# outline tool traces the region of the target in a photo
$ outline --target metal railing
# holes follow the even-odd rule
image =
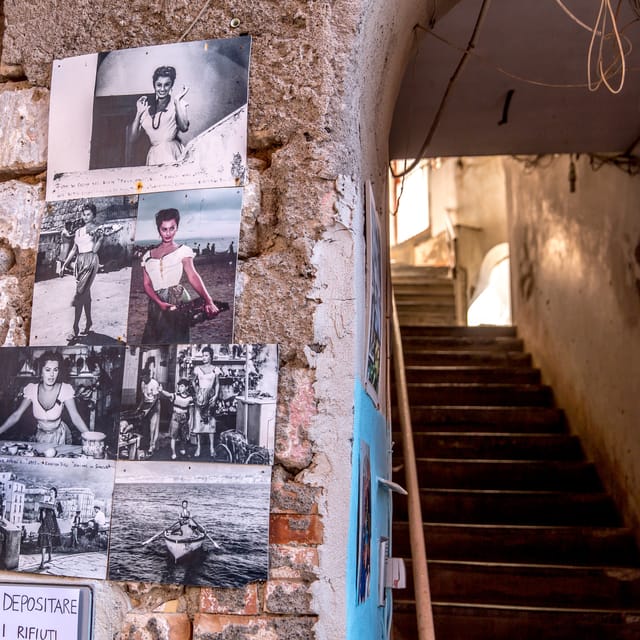
[[[401,431],[406,483],[410,542],[416,607],[418,640],[435,640],[431,598],[428,575],[418,477],[408,396],[401,335],[397,310],[394,296],[392,293],[392,326],[394,369],[398,409]]]

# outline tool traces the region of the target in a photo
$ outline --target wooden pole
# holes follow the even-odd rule
[[[435,640],[431,597],[429,584],[418,478],[406,381],[402,342],[395,299],[392,294],[392,325],[394,369],[399,417],[401,426],[406,488],[408,492],[408,514],[417,620],[418,640]]]

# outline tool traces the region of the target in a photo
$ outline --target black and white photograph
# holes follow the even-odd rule
[[[22,458],[76,458],[115,459],[117,454],[118,432],[124,353],[124,346],[99,346],[76,345],[65,347],[7,347],[0,350],[0,455]]]
[[[52,73],[47,191],[47,201],[92,196],[143,193],[183,189],[242,186],[247,178],[246,158],[248,83],[251,37],[242,36],[234,38],[177,43],[104,52],[54,61]]]
[[[150,460],[230,463],[250,465],[273,464],[278,374],[278,349],[274,344],[185,344],[174,346],[129,346],[125,358],[118,450],[119,459],[133,461]]]
[[[142,195],[139,199],[134,251],[135,258],[132,272],[127,339],[130,344],[171,344],[201,341],[227,343],[232,341],[238,240],[242,202],[241,188],[167,192]]]
[[[271,468],[267,466],[209,465],[194,465],[189,463],[137,462],[118,462],[115,487],[108,576],[110,580],[223,587],[239,587],[250,582],[266,580],[268,571],[269,505]]]
[[[371,183],[367,181],[366,190],[366,209],[367,243],[366,247],[367,261],[367,343],[365,367],[365,389],[375,404],[378,405],[381,389],[381,374],[383,363],[381,362],[382,344],[384,337],[383,331],[384,313],[383,288],[382,289],[383,275],[382,267],[383,263],[380,223],[375,204]]]
[[[103,345],[126,341],[126,329],[128,317],[128,293],[130,289],[138,196],[120,196],[116,197],[71,200],[50,203],[40,229],[33,300],[30,345],[94,344]]]
[[[66,459],[34,458],[25,456],[19,457],[0,457],[0,520],[3,534],[0,538],[0,569],[57,576],[106,579],[107,561],[115,469],[115,462],[90,458]]]

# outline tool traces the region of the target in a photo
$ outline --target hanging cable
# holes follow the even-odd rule
[[[474,51],[470,51],[470,55],[483,64],[510,78],[530,85],[551,88],[588,88],[588,82],[574,83],[553,83],[524,77],[509,71],[499,66],[489,59],[481,55]],[[416,28],[424,31],[430,36],[460,52],[464,52],[464,47],[456,44],[421,25],[416,25]],[[639,20],[636,19],[627,25],[620,32],[626,44],[625,57],[629,56],[633,48],[631,41],[628,37],[623,35],[623,31]],[[604,72],[610,76],[614,63]]]
[[[419,164],[424,152],[430,143],[437,128],[452,89],[465,64],[468,59],[471,50],[475,47],[475,43],[483,21],[490,4],[490,0],[483,0],[472,34],[465,50],[454,72],[449,81],[429,130],[423,143],[413,162],[399,174],[395,174],[390,166],[391,174],[394,178],[399,178],[409,173]]]
[[[588,89],[594,93],[603,83],[611,93],[616,94],[622,90],[626,75],[626,58],[617,24],[617,18],[612,6],[612,0],[601,0],[601,4],[593,30],[588,52],[587,65]],[[619,84],[614,88],[610,83],[603,65],[605,43],[612,35],[606,31],[610,19],[611,26],[617,52],[614,58],[614,76],[620,74]],[[592,80],[592,70],[594,66],[598,77],[597,83]],[[593,63],[593,52],[597,41],[597,59]],[[619,12],[622,0],[619,0],[618,7]]]

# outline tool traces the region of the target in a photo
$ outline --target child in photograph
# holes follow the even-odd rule
[[[187,379],[180,379],[177,383],[176,393],[170,393],[160,388],[160,393],[171,400],[172,404],[172,413],[170,422],[171,456],[172,461],[176,459],[176,442],[179,441],[181,446],[179,451],[181,455],[186,455],[185,445],[190,433],[190,412],[191,408],[194,404],[194,400],[190,391],[191,385]]]

